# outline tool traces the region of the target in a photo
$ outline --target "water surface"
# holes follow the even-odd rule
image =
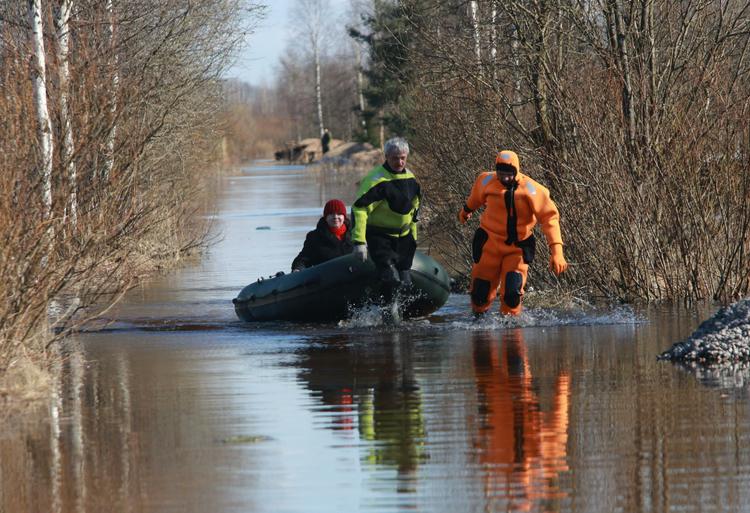
[[[342,324],[242,323],[236,319],[230,300],[251,280],[287,269],[329,198],[338,197],[351,204],[358,176],[316,174],[301,167],[257,166],[226,180],[215,222],[222,237],[199,264],[158,279],[133,292],[114,312],[111,325],[70,340],[56,392],[42,421],[6,429],[0,435],[0,512],[413,512],[563,511],[567,512],[750,511],[750,461],[747,393],[740,375],[702,378],[654,357],[691,332],[706,313],[682,309],[577,308],[569,311],[529,310],[519,321],[508,322],[495,316],[474,323],[466,295],[452,295],[447,305],[430,317],[387,328],[366,312]]]

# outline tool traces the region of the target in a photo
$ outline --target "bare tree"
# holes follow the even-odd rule
[[[0,3],[0,115],[5,127],[0,143],[0,248],[0,369],[22,351],[43,361],[48,347],[73,329],[104,312],[144,275],[173,262],[205,243],[205,227],[196,222],[195,213],[206,206],[206,180],[220,160],[221,77],[259,13],[257,5],[241,0],[177,0],[105,2],[90,0],[61,0],[56,5],[38,0]],[[65,217],[52,214],[53,201],[66,205],[76,225],[74,237],[59,237],[50,252],[50,234],[60,233]],[[55,31],[47,34],[56,45],[55,59],[46,60],[43,20],[55,20]],[[61,143],[58,153],[53,152],[52,119],[56,122]],[[111,140],[116,126],[116,144]],[[47,73],[56,80],[45,81]]]
[[[353,47],[355,51],[357,94],[358,106],[361,118],[360,122],[362,130],[366,130],[366,123],[363,114],[365,110],[364,89],[364,79],[362,69],[363,71],[364,63],[363,53],[359,43],[353,40]]]
[[[43,13],[41,0],[28,0],[28,12],[33,46],[32,77],[38,127],[38,140],[41,154],[42,198],[44,206],[44,219],[50,219],[52,215],[52,160],[53,150],[52,129],[47,100],[46,71],[46,55],[44,43]]]
[[[482,64],[481,41],[481,37],[479,19],[479,6],[477,0],[471,0],[468,5],[468,13],[471,26],[474,43],[474,49],[477,71],[480,77],[482,74]]]
[[[113,8],[113,0],[106,0],[106,10],[108,22],[108,40],[110,51],[108,54],[111,60],[110,66],[111,70],[111,85],[109,89],[110,97],[110,124],[106,145],[104,167],[102,173],[102,177],[105,182],[109,179],[114,163],[115,145],[115,141],[117,133],[117,108],[119,88],[119,61],[117,53],[115,12]]]
[[[497,24],[496,26],[497,18],[497,9],[496,0],[491,0],[491,8],[489,33],[490,55],[490,64],[493,74],[492,79],[494,84],[497,78]]]
[[[70,222],[73,227],[77,226],[78,213],[76,165],[74,159],[74,146],[69,104],[69,88],[70,80],[69,57],[69,41],[70,31],[69,22],[73,4],[73,0],[61,0],[55,12],[55,23],[57,42],[57,51],[59,87],[60,118],[62,146],[61,160],[66,171],[69,189],[67,201],[67,210],[70,217]]]
[[[323,116],[323,108],[321,88],[321,54],[324,50],[325,40],[330,25],[328,16],[331,10],[329,0],[296,0],[294,19],[297,22],[309,44],[309,50],[312,54],[316,104],[316,112],[319,136],[323,135],[325,127]]]
[[[589,293],[628,300],[689,299],[731,299],[750,292],[750,221],[746,115],[750,114],[750,2],[607,0],[596,2],[496,2],[498,39],[496,64],[483,81],[476,66],[476,39],[464,36],[475,29],[470,17],[456,15],[458,4],[428,0],[410,1],[409,21],[417,43],[408,50],[413,79],[408,99],[414,147],[431,179],[425,181],[429,196],[441,200],[425,205],[424,214],[437,244],[452,256],[445,259],[463,273],[471,263],[466,234],[450,223],[477,171],[490,165],[489,158],[499,146],[516,148],[528,173],[550,186],[563,214],[563,231],[574,266],[564,281]],[[542,271],[532,279],[552,285]]]

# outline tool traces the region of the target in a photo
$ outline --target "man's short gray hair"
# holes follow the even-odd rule
[[[409,147],[408,143],[404,138],[400,137],[395,137],[386,141],[384,145],[384,153],[386,156],[403,152],[409,154]]]

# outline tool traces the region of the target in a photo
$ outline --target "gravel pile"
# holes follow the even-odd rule
[[[750,362],[750,298],[746,298],[720,310],[711,318],[703,322],[693,334],[687,339],[674,345],[662,354],[657,358],[675,361],[704,363],[709,364],[720,364],[732,362]]]

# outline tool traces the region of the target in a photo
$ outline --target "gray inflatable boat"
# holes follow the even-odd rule
[[[353,308],[377,300],[383,294],[374,263],[368,259],[364,264],[349,254],[297,272],[279,275],[265,279],[261,278],[244,288],[233,301],[237,316],[244,321],[261,321],[280,320],[326,322],[341,320],[349,316]],[[448,299],[450,288],[450,279],[446,271],[437,261],[417,250],[411,268],[412,286],[400,293],[400,304],[402,318],[412,318],[425,316],[439,309]]]

